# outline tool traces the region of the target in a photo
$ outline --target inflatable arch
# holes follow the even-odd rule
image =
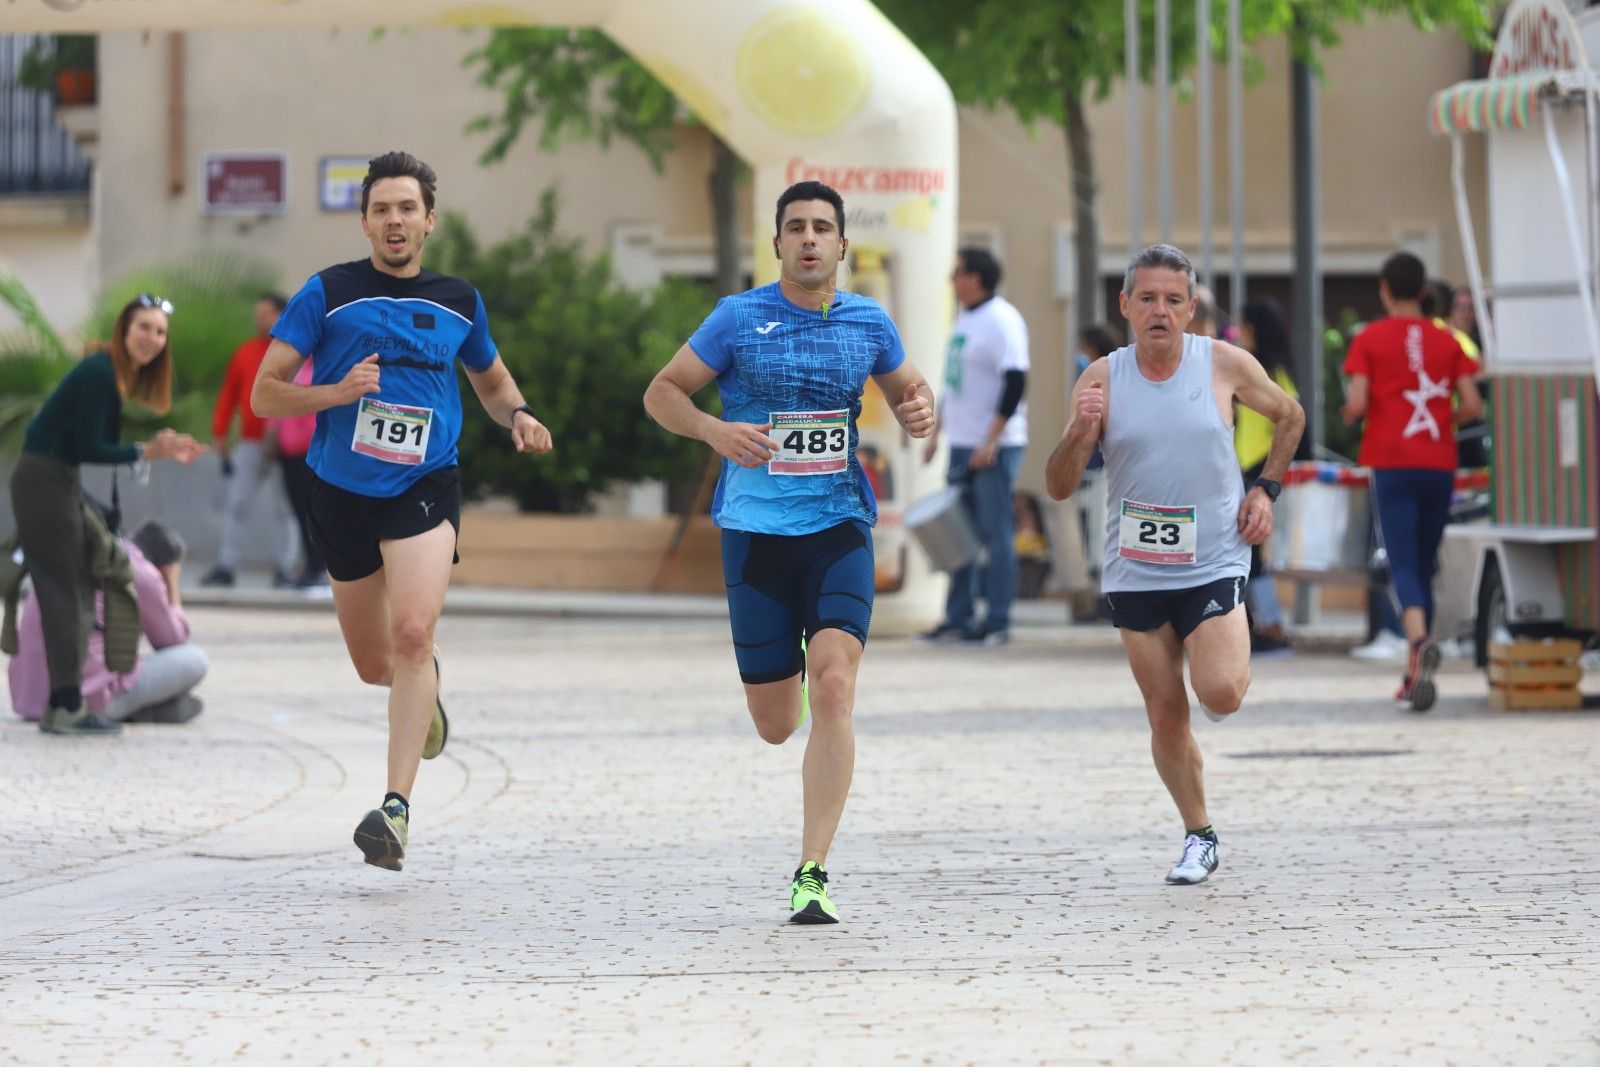
[[[757,281],[776,280],[776,263],[770,252],[771,207],[783,189],[798,180],[820,179],[843,193],[853,254],[844,284],[883,301],[901,328],[907,349],[931,382],[938,384],[951,305],[948,278],[955,245],[956,111],[947,86],[921,53],[867,0],[499,0],[10,0],[0,11],[0,32],[97,32],[117,30],[361,26],[567,25],[597,27],[637,58],[743,157],[753,170]],[[907,550],[899,520],[907,499],[938,482],[937,468],[922,465],[881,405],[869,400],[862,416],[863,461],[880,493],[879,620],[887,630],[905,631],[933,618],[940,590],[916,550]]]

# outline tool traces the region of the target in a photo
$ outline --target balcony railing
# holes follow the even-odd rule
[[[54,115],[54,106],[50,95],[16,85],[16,73],[33,39],[30,35],[0,36],[0,196],[86,192],[90,185],[90,164]]]

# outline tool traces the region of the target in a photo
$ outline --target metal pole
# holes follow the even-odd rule
[[[1320,194],[1318,176],[1318,154],[1317,89],[1314,73],[1308,61],[1294,60],[1292,82],[1292,124],[1294,212],[1294,335],[1302,369],[1300,389],[1307,415],[1307,431],[1314,448],[1319,450],[1324,441],[1322,406],[1323,339],[1322,278],[1320,264]]]
[[[1211,11],[1210,0],[1196,0],[1196,54],[1195,58],[1198,158],[1200,267],[1202,281],[1215,293],[1215,273],[1213,231],[1213,202],[1212,102],[1210,33]]]
[[[1569,248],[1579,288],[1591,363],[1600,382],[1600,317],[1597,317],[1592,280],[1588,274],[1582,227],[1573,195],[1573,188],[1567,164],[1556,132],[1553,106],[1546,100],[1540,105],[1547,147],[1549,152],[1565,218]]]
[[[1160,230],[1160,239],[1164,244],[1172,241],[1173,205],[1171,154],[1170,45],[1170,0],[1156,0],[1155,16],[1156,52],[1156,95],[1158,138],[1158,195]]]
[[[1142,248],[1142,202],[1143,184],[1141,138],[1142,132],[1140,62],[1140,25],[1138,0],[1124,0],[1125,34],[1125,82],[1127,93],[1127,134],[1130,207],[1129,211],[1130,259]]]
[[[1230,299],[1231,315],[1236,324],[1240,319],[1245,297],[1244,241],[1244,192],[1242,98],[1243,89],[1240,0],[1227,0],[1228,151],[1229,159],[1231,248],[1230,253]]]
[[[1464,176],[1462,137],[1458,131],[1451,131],[1452,162],[1451,176],[1455,207],[1481,341],[1483,368],[1491,374],[1496,370],[1497,346],[1495,329],[1487,306],[1485,286]]]

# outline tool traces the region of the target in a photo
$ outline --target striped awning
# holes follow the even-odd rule
[[[1598,83],[1593,70],[1575,71],[1541,71],[1512,77],[1461,82],[1435,93],[1429,104],[1429,120],[1432,131],[1439,135],[1494,130],[1522,130],[1529,126],[1538,100],[1549,98],[1562,98],[1594,91]]]

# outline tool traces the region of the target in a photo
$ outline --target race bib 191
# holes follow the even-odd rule
[[[356,452],[387,462],[409,465],[421,464],[426,455],[432,412],[430,408],[392,404],[363,396],[358,406],[352,449]]]
[[[1125,499],[1121,502],[1119,554],[1122,558],[1157,564],[1193,564],[1196,559],[1197,535],[1196,506],[1168,506],[1148,504]]]
[[[848,468],[848,410],[793,412],[776,412],[769,415],[772,425],[770,436],[779,443],[779,450],[768,463],[769,473],[785,475],[817,475],[837,473]]]

